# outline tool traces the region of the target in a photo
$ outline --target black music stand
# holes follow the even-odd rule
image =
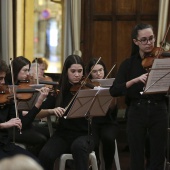
[[[76,118],[85,117],[88,121],[88,135],[90,139],[90,131],[91,127],[92,117],[97,116],[105,116],[109,108],[109,106],[112,100],[112,97],[109,92],[109,88],[97,88],[99,89],[81,90],[79,91],[66,117],[65,115],[66,120],[67,119],[72,118]]]

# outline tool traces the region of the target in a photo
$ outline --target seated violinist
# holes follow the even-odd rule
[[[117,136],[119,128],[118,129],[118,124],[116,120],[117,118],[117,114],[118,110],[115,97],[114,99],[113,97],[113,104],[111,105],[110,106],[106,116],[102,116],[94,117],[93,118],[92,128],[95,141],[95,152],[98,159],[100,165],[99,154],[99,149],[100,141],[102,142],[103,148],[103,155],[105,163],[105,169],[108,170],[112,170],[112,165],[114,160],[115,148],[115,140]],[[89,77],[91,80],[94,79],[104,79],[106,76],[107,72],[105,64],[100,60],[97,64],[95,63],[99,60],[96,58],[92,58],[89,62],[86,67],[87,74],[91,73]]]
[[[31,118],[31,122],[24,130],[23,128],[22,136],[17,130],[15,134],[15,139],[17,143],[20,143],[25,144],[27,149],[31,152],[37,156],[40,150],[46,142],[49,137],[49,133],[48,128],[44,127],[39,127],[35,126],[32,124],[36,115],[36,113],[33,118],[32,120]],[[20,84],[20,81],[26,80],[29,75],[30,66],[31,64],[29,60],[22,56],[19,56],[12,61],[13,71],[14,82],[16,85]],[[29,112],[33,109],[34,109],[34,106],[32,106],[28,109],[30,110],[23,110],[23,108],[19,115],[21,119],[22,118],[29,116]],[[8,75],[7,73],[6,79],[8,82],[8,84],[12,84],[11,77],[11,71]],[[50,90],[49,89],[45,87],[41,87],[46,89]],[[26,101],[25,100],[21,102],[28,102]],[[37,114],[39,111],[40,110],[37,110]],[[12,130],[11,132],[11,137],[12,135]]]
[[[54,163],[57,158],[58,160],[60,156],[65,153],[71,153],[75,161],[75,170],[87,170],[89,169],[88,165],[89,161],[89,154],[94,148],[94,143],[92,137],[92,135],[88,136],[88,122],[85,117],[79,118],[69,119],[65,119],[64,116],[66,116],[69,110],[71,105],[70,101],[72,101],[74,94],[70,90],[74,85],[80,82],[84,74],[84,65],[82,60],[80,56],[75,55],[71,55],[66,58],[63,68],[62,74],[60,78],[59,88],[60,92],[56,97],[53,109],[47,109],[47,112],[43,112],[43,109],[37,116],[41,117],[54,114],[59,118],[56,131],[53,135],[44,146],[40,152],[39,157],[40,160],[44,166],[44,168],[49,170],[53,170]],[[48,103],[52,103],[51,99]]]
[[[35,104],[32,108],[28,113],[27,115],[23,116],[22,115],[20,111],[19,114],[19,118],[16,112],[16,108],[14,104],[13,100],[7,101],[0,109],[0,159],[1,159],[13,156],[19,154],[23,154],[28,156],[31,157],[38,162],[39,162],[37,158],[32,154],[28,151],[16,145],[10,141],[10,137],[8,133],[8,130],[14,127],[16,127],[16,128],[15,132],[18,133],[22,132],[21,136],[24,135],[24,129],[26,129],[30,126],[36,115],[40,110],[41,104],[48,94],[48,89],[44,87],[39,90],[40,94]],[[6,74],[8,71],[8,67],[4,61],[0,59],[0,83],[1,87],[4,85],[5,81]],[[27,66],[23,68],[21,72],[27,72],[28,68]]]

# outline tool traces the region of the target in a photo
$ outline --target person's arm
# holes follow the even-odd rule
[[[14,127],[18,127],[20,130],[22,128],[22,124],[20,119],[18,118],[13,118],[8,121],[1,123],[0,124],[0,129],[6,129],[16,126]]]
[[[127,77],[128,71],[127,73],[128,67],[128,62],[129,64],[128,60],[125,60],[120,66],[117,73],[115,80],[113,82],[112,86],[110,88],[110,94],[114,97],[116,97],[126,95],[127,89],[126,85]]]
[[[49,89],[45,87],[43,87],[37,91],[41,92],[40,93],[40,94],[35,104],[29,112],[24,116],[20,113],[20,115],[19,113],[23,126],[23,128],[25,128],[29,126],[34,120],[36,116],[40,111],[41,110],[41,106],[44,100],[47,96],[49,92]]]
[[[57,117],[62,117],[64,115],[65,111],[65,109],[60,107],[56,107],[58,108],[50,109],[43,109],[37,114],[36,118],[40,118],[39,119],[52,115],[55,115]]]
[[[114,81],[112,86],[110,88],[110,93],[113,97],[122,96],[126,95],[127,91],[127,89],[131,87],[133,85],[140,82],[145,83],[147,79],[148,73],[143,74],[140,76],[130,80],[128,80],[128,74],[130,74],[129,71],[130,71],[129,66],[129,62],[130,61],[126,60],[120,65],[120,67],[116,76],[115,81]]]
[[[138,77],[126,82],[126,88],[128,88],[132,86],[134,84],[138,83],[139,82],[143,82],[145,84],[147,79],[148,73],[146,73]]]

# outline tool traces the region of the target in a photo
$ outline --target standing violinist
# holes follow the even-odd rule
[[[102,142],[103,150],[103,155],[105,163],[105,170],[112,170],[113,160],[114,160],[115,148],[115,141],[118,131],[118,125],[117,120],[116,122],[118,107],[117,109],[116,99],[113,99],[113,102],[112,107],[110,107],[106,115],[106,116],[93,117],[92,124],[93,128],[93,133],[96,145],[95,150],[96,155],[98,158],[99,161],[99,147],[100,141]],[[86,68],[87,74],[88,74],[91,72],[90,76],[88,77],[92,80],[93,79],[104,79],[107,73],[106,67],[104,63],[100,60],[97,64],[95,63],[99,60],[96,58],[92,58],[89,62]],[[93,69],[92,72],[91,71],[91,69]]]
[[[154,49],[155,37],[152,25],[142,23],[137,25],[133,28],[131,36],[132,40],[132,48],[131,57],[127,59],[121,64],[114,82],[110,89],[111,95],[115,97],[120,96],[124,96],[128,99],[129,107],[127,115],[127,129],[129,146],[130,150],[131,164],[131,170],[145,170],[144,160],[145,144],[145,140],[148,133],[150,144],[150,164],[147,168],[150,170],[164,170],[165,155],[167,136],[168,115],[167,108],[166,98],[165,94],[145,94],[143,95],[139,92],[142,92],[146,82],[148,74],[146,70],[142,67],[142,60],[145,54],[150,52]]]
[[[64,116],[66,116],[68,112],[70,107],[68,107],[74,96],[74,95],[70,90],[74,85],[80,82],[84,74],[84,65],[82,60],[80,56],[75,55],[71,55],[66,58],[63,68],[59,83],[59,89],[60,91],[57,97],[56,102],[56,107],[53,109],[49,109],[49,114],[54,114],[59,117],[59,118],[56,130],[52,137],[48,141],[42,149],[39,155],[40,160],[44,166],[44,168],[49,170],[53,170],[54,163],[57,158],[59,159],[62,154],[67,153],[71,153],[75,161],[75,170],[89,170],[89,154],[94,148],[94,143],[91,135],[88,137],[88,122],[85,117],[79,118],[65,119]],[[51,102],[53,101],[48,101]],[[67,108],[69,109],[64,109]]]
[[[28,126],[24,129],[22,131],[22,135],[17,131],[15,134],[16,143],[17,142],[26,145],[26,148],[35,155],[38,156],[39,152],[43,146],[46,142],[49,137],[49,132],[48,128],[44,127],[35,126],[32,120],[32,124]],[[20,84],[20,80],[21,81],[28,79],[29,75],[30,67],[31,64],[29,60],[26,58],[22,56],[18,56],[20,57],[16,57],[12,62],[13,67],[14,81],[15,85],[16,85]],[[12,84],[11,73],[10,73],[6,75],[6,80],[8,84]],[[27,115],[28,111],[26,110],[27,111],[22,111],[19,116],[21,117],[25,117]],[[24,87],[27,88],[30,86],[28,84],[28,87]],[[27,95],[26,92],[25,95]],[[35,114],[34,118],[36,116]],[[36,93],[38,94],[37,91]],[[12,137],[12,132],[11,135]]]
[[[40,96],[39,96],[37,101],[30,112],[25,116],[21,117],[21,118],[16,116],[15,106],[13,102],[14,101],[8,102],[0,108],[0,159],[7,158],[5,157],[10,157],[17,154],[22,154],[27,155],[38,161],[38,159],[32,154],[26,150],[16,145],[10,141],[10,137],[8,133],[8,130],[13,127],[17,127],[18,128],[14,131],[17,132],[20,128],[21,132],[22,132],[24,128],[26,128],[31,124],[35,117],[38,112],[40,111],[40,107],[43,101],[46,97],[48,93],[49,90],[46,88],[42,88],[40,91]],[[4,81],[7,71],[8,73],[8,67],[4,61],[2,60],[0,60],[0,85],[4,84],[5,83],[5,79]]]

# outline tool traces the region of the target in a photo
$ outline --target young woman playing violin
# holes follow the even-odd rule
[[[28,126],[24,129],[22,131],[22,136],[17,130],[15,134],[16,142],[21,143],[26,145],[27,149],[35,155],[38,156],[38,154],[41,149],[46,142],[49,137],[49,133],[48,128],[44,127],[36,126],[36,124],[35,123]],[[29,74],[30,66],[31,64],[29,60],[22,56],[20,56],[12,60],[14,81],[17,86],[19,83],[22,87],[22,83],[20,84],[20,81],[26,80],[28,78]],[[29,112],[27,111],[22,111],[19,116],[20,116],[20,118],[27,116],[29,116]],[[8,84],[12,84],[11,79],[11,73],[9,73],[6,78],[6,79],[8,82]],[[27,95],[25,96],[29,95],[33,96],[33,92],[32,94],[23,93],[22,96]],[[26,88],[31,88],[29,87],[29,83],[27,83],[28,85],[23,85],[25,89]],[[37,114],[35,114],[34,119],[36,115]],[[34,108],[33,105],[32,107]],[[25,102],[24,100],[23,102]],[[33,120],[32,121],[33,123]],[[12,136],[12,133],[11,134]]]
[[[127,115],[127,124],[128,142],[130,150],[131,162],[131,170],[145,170],[144,160],[145,146],[145,142],[147,134],[149,135],[150,147],[150,164],[148,168],[151,170],[163,170],[165,161],[165,154],[167,138],[168,118],[167,106],[165,94],[141,94],[145,85],[148,73],[142,65],[142,60],[145,53],[151,52],[154,47],[155,38],[152,26],[148,24],[141,23],[137,25],[133,28],[132,35],[132,48],[131,57],[127,59],[121,64],[117,74],[114,82],[110,89],[111,95],[115,97],[124,95],[127,98],[129,107]]]
[[[40,111],[40,107],[43,101],[46,97],[48,94],[48,89],[46,88],[44,88],[40,90],[40,95],[35,105],[29,113],[25,116],[20,117],[16,117],[15,105],[14,104],[12,100],[9,104],[8,102],[7,104],[0,108],[0,159],[7,157],[10,157],[17,154],[22,154],[27,155],[38,161],[38,159],[32,154],[26,150],[16,145],[10,141],[10,137],[8,133],[8,130],[13,127],[17,127],[18,128],[14,131],[17,132],[19,128],[20,129],[22,130],[22,129],[26,128],[31,124],[34,119],[36,114]],[[4,61],[0,60],[0,85],[4,84],[5,83],[5,79],[4,81],[7,71],[8,73],[8,67]]]
[[[116,100],[114,98],[114,106],[108,110],[106,116],[97,117],[93,117],[92,124],[93,135],[95,140],[96,145],[95,150],[96,155],[98,158],[99,161],[99,146],[101,140],[103,147],[103,155],[105,163],[105,170],[112,170],[112,166],[114,158],[115,150],[115,141],[118,131],[118,123],[116,122],[117,114],[118,109],[117,108]],[[107,73],[106,67],[104,63],[100,60],[97,65],[95,65],[98,60],[99,59],[93,58],[92,58],[87,65],[86,69],[87,73],[88,74],[89,74],[92,68],[94,68],[93,69],[89,77],[91,80],[94,79],[104,79]]]
[[[75,170],[88,170],[89,158],[89,154],[94,148],[94,143],[91,135],[88,137],[88,122],[85,117],[79,118],[67,119],[63,118],[68,114],[69,109],[65,109],[73,98],[74,96],[70,89],[74,84],[79,83],[84,75],[84,65],[82,60],[79,56],[75,55],[71,55],[66,58],[60,79],[59,86],[60,93],[58,95],[56,101],[56,108],[50,110],[47,114],[54,114],[59,118],[56,130],[53,136],[50,138],[41,151],[39,155],[39,158],[44,166],[45,169],[49,170],[53,170],[55,160],[65,153],[72,153],[73,157],[75,161]]]

